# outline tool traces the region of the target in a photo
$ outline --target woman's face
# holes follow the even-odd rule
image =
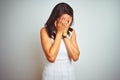
[[[67,30],[69,28],[72,21],[72,17],[71,16],[67,14],[63,14],[63,15],[59,17],[56,21],[57,21],[58,24],[60,20],[62,17],[62,22],[65,26],[64,26]],[[67,25],[68,26],[66,26],[66,25]]]

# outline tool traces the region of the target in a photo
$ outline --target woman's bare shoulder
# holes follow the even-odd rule
[[[48,40],[49,37],[45,27],[42,27],[40,30],[40,34],[42,38],[47,38]]]
[[[43,35],[47,34],[47,32],[45,27],[42,27],[40,30],[40,34]]]
[[[44,27],[43,26],[40,30],[40,33],[45,32],[46,32],[46,28]]]

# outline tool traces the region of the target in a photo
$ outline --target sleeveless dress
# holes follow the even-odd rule
[[[74,70],[73,67],[72,62],[69,58],[65,45],[63,39],[61,41],[60,49],[56,58],[55,62],[53,63],[50,62],[46,60],[45,66],[43,72],[42,76],[42,80],[75,80]],[[54,41],[53,39],[52,41]]]

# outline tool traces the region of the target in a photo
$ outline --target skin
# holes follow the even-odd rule
[[[70,26],[70,25],[72,21],[72,17],[67,14],[64,14],[56,20],[55,23],[54,22],[57,31],[55,40],[54,41],[53,43],[50,37],[49,37],[45,28],[44,26],[40,31],[40,35],[42,46],[43,49],[47,59],[48,59],[49,62],[55,62],[58,52],[60,48],[61,40],[63,39],[67,50],[68,54],[71,60],[72,59],[73,61],[77,61],[79,59],[80,51],[77,44],[76,39],[76,35],[74,29],[72,32],[72,36],[69,40],[69,38],[62,38],[62,36],[66,36],[67,35],[67,31]]]

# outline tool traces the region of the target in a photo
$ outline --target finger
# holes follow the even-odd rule
[[[65,18],[63,17],[61,17],[60,22],[61,27],[64,27],[65,25]]]
[[[60,19],[59,23],[62,23],[63,17],[60,17]]]
[[[64,24],[66,24],[66,18],[64,16],[62,22]]]
[[[67,29],[65,27],[64,32],[67,32]]]
[[[66,27],[67,27],[69,23],[69,20],[67,19],[65,19],[65,24],[64,22],[65,26]]]

